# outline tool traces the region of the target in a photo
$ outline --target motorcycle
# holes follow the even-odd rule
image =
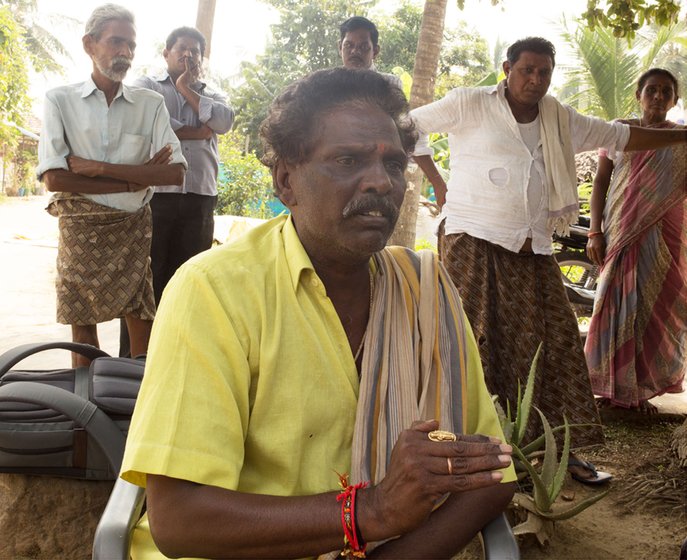
[[[555,257],[560,267],[563,282],[570,302],[575,312],[578,317],[590,317],[592,313],[599,272],[598,267],[591,262],[586,253],[587,236],[590,226],[590,220],[589,216],[580,215],[577,224],[571,225],[568,236],[561,236],[554,234],[553,238],[555,245]]]

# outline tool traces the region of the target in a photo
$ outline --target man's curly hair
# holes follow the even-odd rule
[[[382,75],[373,70],[349,69],[342,67],[317,71],[286,87],[272,103],[267,116],[260,126],[260,135],[263,147],[262,163],[273,169],[280,160],[293,164],[301,163],[307,160],[317,139],[316,124],[323,112],[344,105],[372,105],[378,107],[392,118],[396,125],[404,150],[410,154],[414,148],[418,136],[413,122],[408,115],[409,106],[403,92]]]

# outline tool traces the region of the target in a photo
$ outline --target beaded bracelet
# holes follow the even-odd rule
[[[344,557],[365,558],[366,544],[359,532],[356,520],[356,498],[357,490],[368,486],[370,482],[363,482],[353,485],[349,485],[348,480],[348,474],[339,475],[339,483],[342,489],[341,493],[337,495],[337,502],[342,502],[341,518],[344,535],[344,546],[340,555]]]
[[[603,232],[599,231],[591,231],[587,233],[587,237],[590,238],[592,238],[598,236],[603,235]]]

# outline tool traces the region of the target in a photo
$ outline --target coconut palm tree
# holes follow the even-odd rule
[[[447,0],[425,0],[423,15],[418,41],[413,72],[413,80],[410,97],[410,105],[412,109],[434,101],[434,89],[443,37],[444,24],[447,4]],[[422,171],[418,168],[409,178],[408,185],[397,226],[389,243],[414,248],[418,207],[422,177]]]
[[[77,24],[76,20],[63,16],[39,14],[37,0],[0,0],[0,7],[8,7],[13,17],[23,28],[24,36],[24,43],[28,52],[32,67],[38,72],[62,72],[62,65],[57,61],[56,56],[63,56],[71,58],[66,48],[46,27],[45,23],[57,18]]]
[[[636,113],[637,107],[635,96],[636,82],[641,73],[658,63],[662,54],[670,51],[669,47],[685,40],[687,26],[683,21],[668,26],[644,29],[631,45],[625,38],[616,37],[610,28],[597,27],[593,32],[585,24],[579,23],[572,32],[564,19],[562,36],[577,62],[567,68],[567,79],[559,98],[585,113],[593,115],[609,120],[628,117]]]

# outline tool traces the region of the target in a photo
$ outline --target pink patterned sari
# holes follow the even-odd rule
[[[687,367],[687,146],[682,145],[658,150],[617,154],[613,176],[604,212],[604,232],[607,248],[585,350],[594,394],[610,399],[613,404],[625,407],[636,407],[643,401],[666,392],[680,392]],[[676,123],[664,122],[660,128],[677,128]]]

